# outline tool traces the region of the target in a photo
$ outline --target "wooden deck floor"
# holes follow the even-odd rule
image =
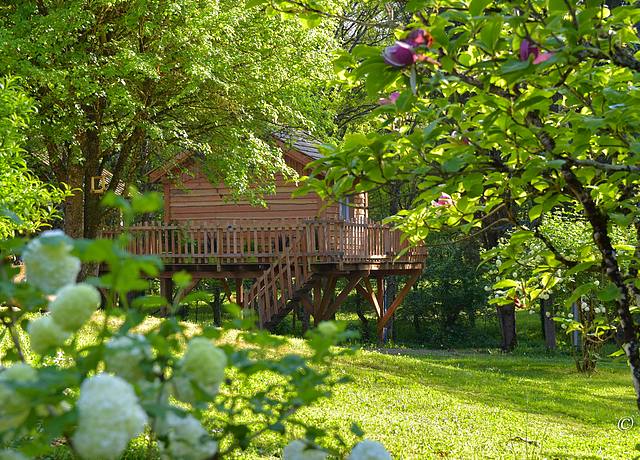
[[[131,237],[128,249],[134,254],[159,256],[164,264],[163,277],[169,285],[163,291],[172,292],[170,276],[180,270],[188,271],[195,279],[216,278],[236,280],[236,298],[239,303],[258,312],[261,327],[272,327],[298,305],[303,305],[303,313],[314,318],[315,323],[332,317],[351,291],[356,289],[373,308],[378,318],[379,334],[424,268],[427,253],[423,246],[410,246],[400,233],[389,226],[373,222],[348,222],[337,220],[268,220],[234,219],[195,224],[179,223],[146,222],[127,229]],[[393,301],[385,303],[384,278],[391,275],[407,275],[409,279]],[[103,237],[114,238],[121,234],[124,228],[103,230]],[[253,279],[250,290],[244,295],[242,280]],[[345,278],[345,287],[336,295],[337,280]]]
[[[404,264],[422,264],[427,254],[423,247],[410,248],[407,242],[403,240],[400,232],[380,223],[370,222],[349,222],[333,220],[288,220],[276,221],[272,220],[234,219],[195,224],[151,222],[135,225],[128,229],[132,239],[128,249],[135,254],[159,256],[167,267],[214,268],[218,271],[251,266],[259,269],[270,264],[296,242],[300,244],[300,251],[311,263],[336,265],[341,268],[348,264],[367,264],[371,266],[390,269],[394,266],[400,267]],[[122,233],[123,228],[109,228],[102,232],[103,237],[112,238]]]

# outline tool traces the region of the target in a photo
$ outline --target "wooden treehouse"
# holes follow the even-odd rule
[[[267,208],[255,207],[246,202],[230,202],[229,191],[223,184],[212,185],[201,170],[199,160],[185,154],[172,165],[157,169],[150,173],[150,181],[163,184],[165,207],[163,221],[143,223],[132,228],[131,253],[161,256],[165,267],[161,280],[162,293],[170,299],[173,289],[171,277],[177,271],[188,271],[196,283],[202,279],[221,279],[229,295],[234,282],[237,303],[257,311],[260,327],[272,328],[290,312],[296,311],[306,326],[311,316],[315,323],[333,317],[342,303],[353,290],[357,290],[373,308],[378,318],[378,333],[382,334],[383,329],[423,270],[426,254],[423,247],[407,248],[407,243],[402,241],[400,232],[368,219],[366,194],[350,196],[348,202],[326,206],[316,194],[292,198],[296,185],[276,176],[276,194],[266,197]],[[287,164],[301,174],[305,174],[307,164],[319,156],[318,150],[306,141],[298,140],[290,145],[280,142]],[[392,275],[407,275],[407,280],[394,299],[388,299],[384,292],[385,278]],[[105,229],[104,237],[114,237],[121,229]],[[245,280],[253,281],[245,293]]]

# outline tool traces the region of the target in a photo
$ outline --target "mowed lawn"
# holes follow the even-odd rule
[[[534,357],[493,354],[456,354],[420,352],[418,356],[400,356],[361,350],[354,356],[340,357],[333,365],[335,372],[352,376],[353,382],[337,388],[333,397],[320,405],[305,409],[302,418],[322,426],[339,426],[342,433],[347,433],[352,421],[358,422],[368,437],[383,442],[397,459],[485,458],[506,459],[568,458],[585,459],[619,459],[636,457],[635,445],[640,441],[640,425],[625,431],[618,430],[618,419],[637,415],[628,369],[623,361],[602,363],[597,374],[590,377],[578,374],[570,357]],[[278,458],[276,449],[264,442],[261,450],[264,455],[248,455],[244,458]],[[302,341],[291,339],[291,351],[303,350]]]
[[[298,417],[311,424],[338,432],[350,442],[357,440],[350,432],[351,423],[358,422],[367,437],[382,442],[392,453],[394,459],[486,459],[553,459],[557,458],[594,459],[627,459],[640,454],[634,447],[640,442],[640,417],[636,409],[628,369],[624,360],[601,362],[596,375],[586,376],[577,373],[570,356],[529,356],[466,352],[418,351],[404,350],[398,355],[360,349],[355,354],[336,358],[331,367],[337,376],[350,375],[353,381],[335,388],[333,397],[303,410]],[[279,435],[271,434],[262,438],[247,451],[235,456],[244,459],[277,459],[286,440]],[[303,339],[290,338],[286,345],[272,352],[276,354],[307,353]],[[140,438],[124,458],[134,459],[147,458],[150,452],[139,447],[147,443]],[[618,429],[618,419],[632,416],[637,425],[625,431]],[[255,390],[272,378],[266,376],[250,390]],[[81,341],[92,341],[89,326]],[[225,340],[234,341],[236,333],[230,330]],[[54,458],[69,458],[61,450]],[[156,319],[148,319],[147,325],[158,324]],[[191,333],[197,329],[196,324],[190,324]],[[5,339],[0,348],[9,346]],[[629,428],[629,420],[623,426]]]

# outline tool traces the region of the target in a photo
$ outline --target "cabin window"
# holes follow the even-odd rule
[[[350,204],[350,199],[349,197],[348,197],[343,198],[339,203],[339,218],[346,221],[350,220],[350,209],[349,202]]]

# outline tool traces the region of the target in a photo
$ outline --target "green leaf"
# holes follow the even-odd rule
[[[611,282],[609,282],[605,288],[598,291],[597,294],[597,298],[605,302],[610,301],[617,300],[621,295],[620,289],[616,285]]]
[[[484,10],[491,2],[493,0],[473,0],[470,2],[469,9],[469,13],[473,16],[477,16],[481,14]]]

